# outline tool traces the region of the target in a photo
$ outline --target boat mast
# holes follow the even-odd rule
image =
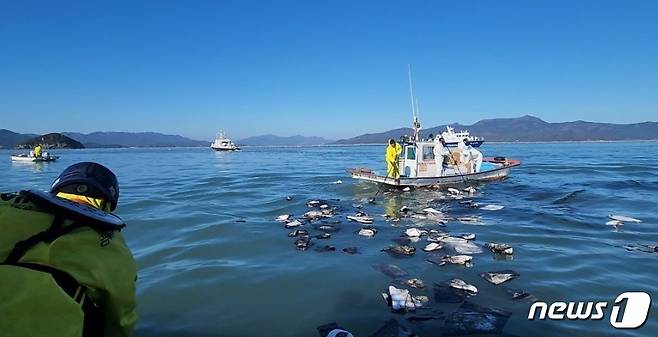
[[[412,111],[413,119],[413,128],[414,132],[413,141],[420,141],[420,133],[421,127],[420,122],[418,116],[418,104],[417,100],[414,95],[413,88],[412,73],[410,64],[408,64],[408,72],[410,92],[410,99]]]

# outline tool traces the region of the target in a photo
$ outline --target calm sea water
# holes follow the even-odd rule
[[[658,254],[625,249],[640,244],[658,244],[658,149],[655,143],[568,143],[560,144],[484,144],[484,155],[502,155],[522,159],[523,163],[507,180],[482,186],[475,198],[478,203],[504,205],[503,211],[488,211],[465,208],[455,202],[434,202],[440,192],[426,190],[382,195],[375,206],[365,203],[377,190],[376,186],[350,179],[343,169],[360,165],[383,170],[383,146],[280,148],[254,148],[235,153],[219,153],[206,149],[117,149],[56,151],[62,157],[59,162],[41,165],[10,163],[8,150],[0,151],[0,190],[8,191],[30,188],[46,189],[63,168],[77,161],[97,161],[113,168],[121,182],[121,197],[118,212],[129,224],[124,233],[139,265],[138,297],[140,318],[136,336],[317,336],[316,327],[333,321],[351,330],[355,336],[369,336],[392,317],[409,326],[421,336],[440,336],[443,320],[407,323],[403,315],[391,313],[380,295],[393,280],[371,267],[376,264],[393,263],[425,281],[429,288],[415,292],[433,297],[431,284],[458,277],[477,286],[481,292],[471,299],[475,303],[512,312],[503,332],[519,336],[658,336],[655,300],[647,323],[638,330],[614,330],[607,321],[547,322],[527,321],[529,303],[513,301],[504,288],[509,287],[526,290],[543,301],[612,301],[623,291],[640,290],[658,296]],[[406,219],[393,226],[378,215],[404,206],[445,208],[450,215],[481,215],[484,224],[475,226],[450,221],[445,229],[452,233],[476,233],[478,245],[489,241],[510,243],[516,251],[512,260],[497,259],[487,251],[474,257],[473,267],[453,266],[438,267],[425,261],[426,254],[420,250],[426,242],[415,244],[419,250],[412,258],[396,259],[380,251],[414,223]],[[334,245],[336,252],[298,251],[275,216],[288,213],[298,216],[309,210],[305,203],[311,199],[325,199],[341,208],[339,230],[328,240],[318,240],[316,245]],[[374,216],[379,233],[371,240],[354,234],[359,225],[347,222],[343,216],[354,213],[353,203],[364,203],[364,210]],[[511,269],[521,274],[516,280],[497,286],[489,284],[477,275],[482,271]],[[611,212],[643,219],[642,224],[629,223],[617,230],[604,224]],[[433,310],[449,314],[459,305],[432,303]],[[357,245],[361,253],[351,256],[339,250]]]

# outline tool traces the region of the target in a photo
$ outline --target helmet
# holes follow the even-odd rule
[[[81,162],[72,165],[65,169],[54,182],[51,187],[50,193],[55,194],[61,192],[75,194],[95,198],[102,198],[106,200],[110,203],[110,210],[113,211],[117,206],[119,195],[119,188],[118,181],[114,173],[104,166],[93,162]]]

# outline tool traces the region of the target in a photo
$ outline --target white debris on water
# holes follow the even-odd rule
[[[387,301],[388,305],[390,305],[394,311],[414,311],[423,305],[423,298],[415,298],[411,296],[409,290],[403,289],[399,289],[393,286],[388,286],[388,293],[382,293],[383,298]]]
[[[410,228],[405,231],[405,234],[410,237],[419,237],[427,233],[428,232],[424,230],[420,230],[417,228]]]
[[[279,222],[284,222],[288,221],[291,217],[291,215],[289,214],[282,214],[284,215],[279,215],[275,220]]]
[[[473,285],[469,284],[461,279],[455,278],[450,281],[449,286],[453,288],[463,290],[472,294],[476,294],[478,293],[478,289]]]
[[[368,216],[346,216],[347,219],[351,221],[354,221],[359,223],[368,224],[372,224],[373,222],[373,218]]]
[[[444,247],[439,244],[434,242],[431,242],[423,248],[424,251],[429,252],[438,250],[443,248]]]
[[[492,211],[496,211],[501,210],[505,207],[501,205],[488,204],[490,205],[486,205],[480,208],[481,210]]]
[[[622,215],[611,214],[607,216],[609,217],[607,218],[621,222],[627,222],[640,223],[643,221],[642,220],[635,218],[630,217]]]

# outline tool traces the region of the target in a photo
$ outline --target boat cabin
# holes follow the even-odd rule
[[[482,161],[482,155],[478,152],[473,156],[466,148],[452,147],[443,147],[438,141],[422,140],[420,141],[405,141],[401,143],[402,148],[402,152],[398,163],[400,175],[404,177],[414,178],[421,177],[436,177],[452,175],[462,175],[480,172]],[[444,148],[438,153],[442,153],[441,158],[436,158],[435,149],[438,145]]]

